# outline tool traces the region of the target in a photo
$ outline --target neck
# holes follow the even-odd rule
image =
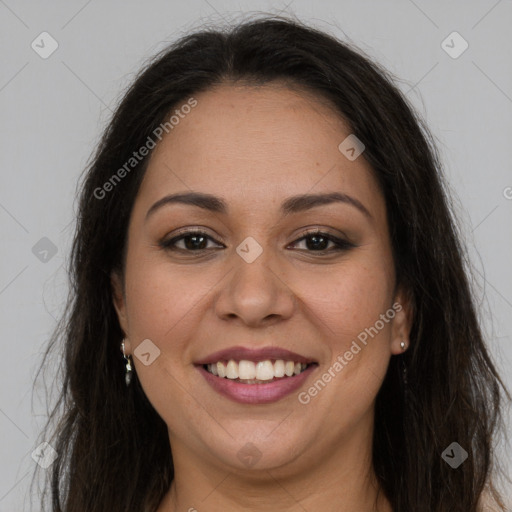
[[[210,464],[205,464],[205,458],[189,451],[182,445],[171,440],[175,470],[175,478],[157,512],[201,511],[216,512],[266,512],[278,510],[282,512],[296,512],[306,510],[310,512],[351,512],[355,510],[367,512],[392,512],[392,508],[379,487],[371,462],[371,448],[361,449],[361,440],[367,440],[369,432],[359,431],[356,436],[339,443],[339,448],[327,450],[322,453],[304,454],[282,467],[257,470],[242,470],[219,465],[214,467]]]

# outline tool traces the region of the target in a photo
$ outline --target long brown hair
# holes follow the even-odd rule
[[[476,512],[482,491],[488,485],[498,504],[502,503],[490,480],[495,469],[495,438],[501,424],[500,399],[511,399],[492,362],[483,339],[465,266],[466,259],[445,189],[439,156],[429,131],[394,84],[392,76],[357,49],[296,20],[273,16],[245,22],[229,29],[206,29],[186,36],[164,50],[145,67],[121,100],[83,177],[69,271],[71,286],[66,311],[45,354],[45,360],[53,349],[62,353],[60,396],[49,417],[45,438],[59,454],[48,472],[52,512],[155,511],[175,476],[166,426],[147,399],[136,375],[129,389],[125,386],[123,361],[119,349],[123,335],[112,302],[110,275],[113,270],[123,272],[129,216],[150,155],[143,158],[101,199],[97,192],[148,140],[177,104],[226,80],[262,84],[277,80],[308,89],[329,102],[365,146],[364,156],[371,165],[385,197],[398,282],[409,290],[415,307],[410,349],[404,355],[392,357],[386,377],[376,399],[373,463],[377,477],[394,510],[402,512]],[[440,455],[454,440],[470,454],[456,470],[449,466]],[[407,373],[407,387],[402,383],[404,367]]]

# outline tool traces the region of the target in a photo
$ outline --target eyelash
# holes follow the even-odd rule
[[[335,244],[335,246],[330,248],[316,251],[306,249],[306,252],[317,253],[324,255],[328,253],[344,251],[355,247],[355,245],[347,241],[330,234],[317,229],[304,232],[293,244],[314,236],[320,236]],[[199,229],[194,230],[185,231],[169,240],[160,242],[160,246],[165,249],[171,251],[178,251],[192,253],[202,253],[211,249],[206,249],[190,250],[176,247],[175,244],[182,239],[199,235],[207,238],[217,243],[213,238],[204,231]]]

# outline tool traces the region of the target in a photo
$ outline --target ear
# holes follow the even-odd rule
[[[402,353],[410,347],[410,333],[414,316],[414,303],[412,293],[404,286],[399,286],[395,295],[392,308],[395,312],[395,316],[392,323],[391,346],[391,352],[396,355]],[[401,342],[405,342],[406,346],[405,349],[401,349]]]
[[[115,308],[120,326],[123,332],[126,337],[125,342],[125,352],[130,354],[131,350],[130,343],[128,333],[129,333],[126,309],[126,299],[124,291],[123,280],[118,271],[112,271],[111,276],[112,297],[114,306]]]

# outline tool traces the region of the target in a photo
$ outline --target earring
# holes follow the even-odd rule
[[[124,339],[121,344],[121,348],[126,364],[125,382],[127,387],[129,386],[132,379],[133,371],[129,354],[128,357],[125,353],[125,348]]]
[[[407,368],[405,362],[403,358],[401,358],[402,376],[402,380],[404,387],[405,395],[407,398],[408,391],[408,387]],[[400,342],[400,347],[403,353],[407,348],[407,344],[404,340]]]

